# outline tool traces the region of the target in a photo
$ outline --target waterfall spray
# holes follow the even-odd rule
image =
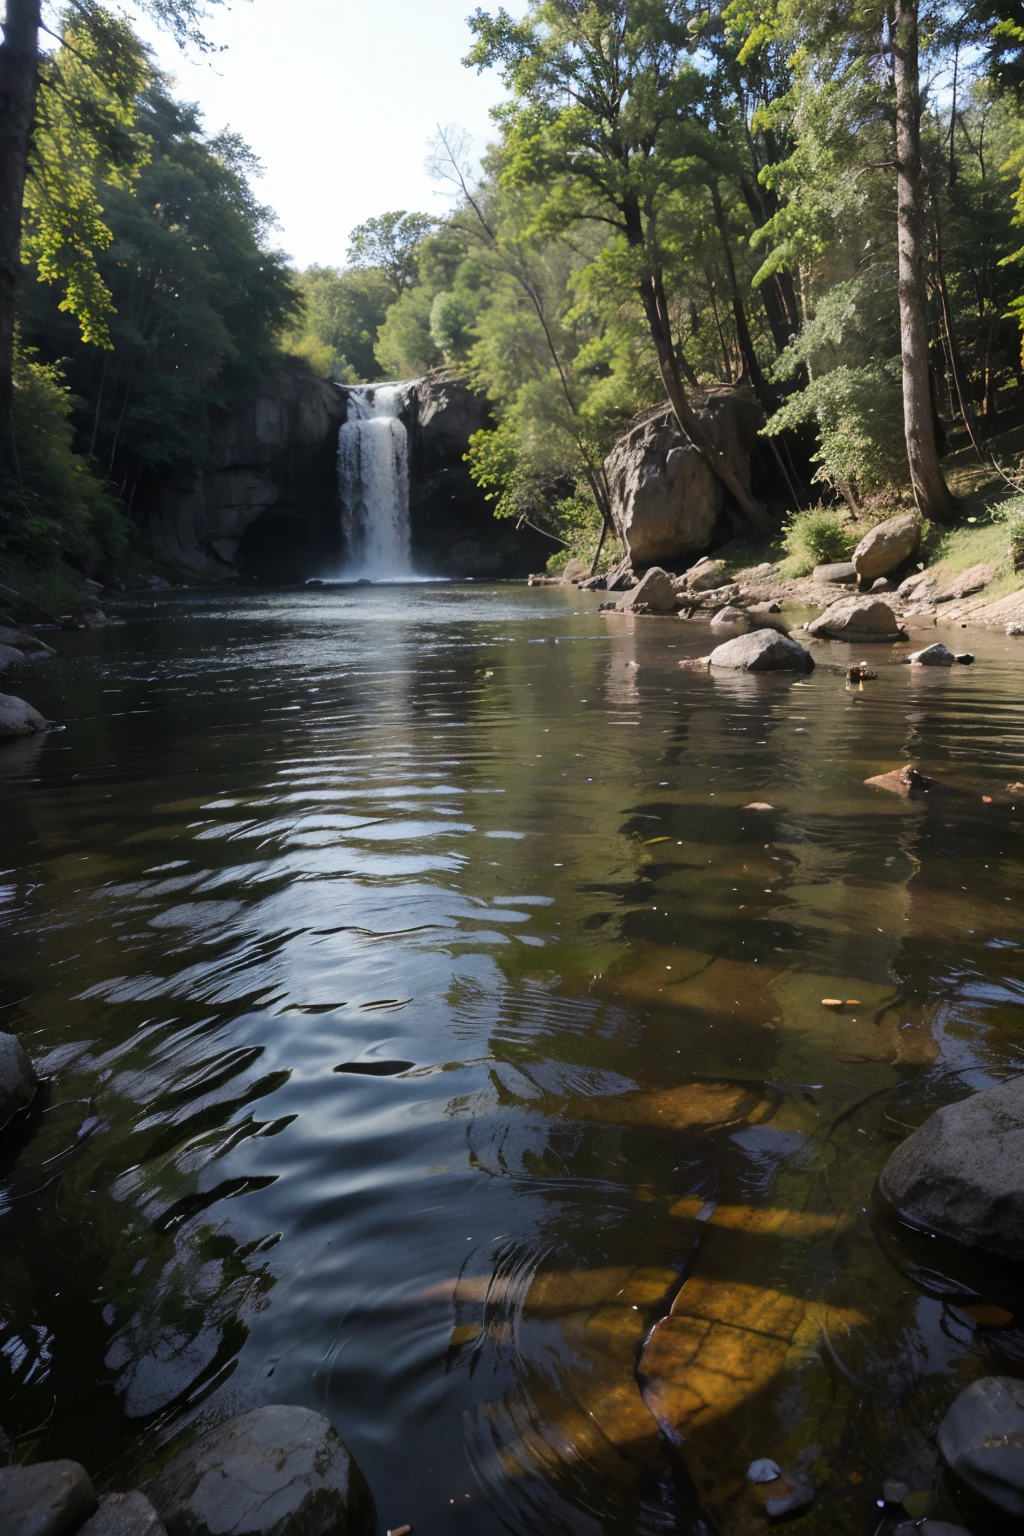
[[[401,385],[369,385],[349,390],[349,417],[338,433],[338,469],[342,524],[346,550],[346,576],[386,581],[412,575],[409,503],[408,433],[399,416],[404,401]]]

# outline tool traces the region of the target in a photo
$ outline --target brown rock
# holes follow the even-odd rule
[[[921,520],[916,512],[906,512],[876,525],[859,541],[852,558],[861,586],[872,584],[877,578],[888,576],[914,554],[919,547],[921,535]]]

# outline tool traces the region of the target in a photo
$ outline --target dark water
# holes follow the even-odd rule
[[[0,1023],[20,1034],[48,1079],[45,1097],[0,1166],[0,1421],[22,1458],[72,1455],[113,1487],[186,1421],[268,1402],[300,1402],[327,1412],[368,1474],[384,1529],[411,1521],[418,1534],[696,1531],[701,1498],[727,1533],[764,1528],[743,1472],[755,1454],[813,1470],[819,1500],[804,1529],[871,1531],[880,1476],[930,1482],[932,1428],[962,1385],[1006,1364],[1014,1336],[921,1289],[885,1259],[870,1221],[870,1191],[889,1150],[936,1106],[1023,1068],[1022,830],[1005,784],[1024,776],[1020,641],[977,640],[977,667],[913,675],[883,648],[881,680],[854,694],[823,664],[809,679],[688,676],[675,663],[704,638],[675,620],[604,619],[575,591],[430,587],[239,597],[177,597],[127,608],[124,628],[59,637],[61,661],[24,690],[66,731],[1,751]],[[863,779],[909,759],[962,792],[909,803],[863,787]]]

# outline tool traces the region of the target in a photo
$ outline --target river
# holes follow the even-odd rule
[[[192,1418],[273,1402],[304,1403],[329,1415],[368,1476],[384,1530],[409,1521],[417,1533],[603,1533],[700,1530],[702,1498],[730,1533],[761,1528],[744,1469],[754,1455],[809,1467],[819,1487],[814,1529],[870,1530],[881,1476],[931,1479],[927,1435],[962,1384],[995,1368],[990,1344],[965,1312],[919,1290],[883,1257],[869,1211],[873,1183],[890,1150],[936,1106],[1022,1067],[1021,815],[998,792],[1024,774],[1020,641],[982,637],[976,667],[912,673],[878,646],[881,679],[851,693],[838,670],[760,678],[680,674],[677,660],[707,647],[677,620],[599,617],[597,596],[568,590],[428,584],[253,594],[170,594],[123,605],[124,627],[58,636],[60,659],[24,691],[63,731],[1,749],[0,1024],[19,1033],[47,1080],[44,1096],[0,1167],[0,1422],[23,1458],[72,1456],[112,1483]],[[908,803],[862,785],[908,758],[963,793]]]

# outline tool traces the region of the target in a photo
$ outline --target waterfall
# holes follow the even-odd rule
[[[402,385],[363,385],[349,390],[349,418],[339,431],[338,469],[342,524],[346,548],[346,576],[383,581],[412,575],[409,505],[408,434],[399,416],[403,403]]]

